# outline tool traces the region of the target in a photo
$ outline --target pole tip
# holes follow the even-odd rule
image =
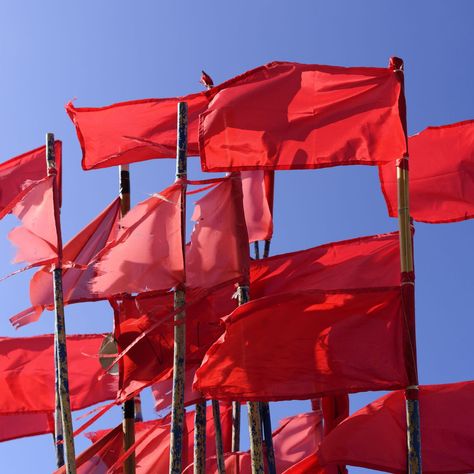
[[[404,69],[404,64],[403,59],[399,58],[400,57],[392,56],[394,57],[390,57],[389,64],[389,68],[395,71],[403,71]]]

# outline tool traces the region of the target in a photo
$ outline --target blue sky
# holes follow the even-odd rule
[[[114,198],[118,190],[117,168],[83,172],[80,166],[81,150],[63,105],[75,97],[77,106],[99,106],[130,99],[181,95],[200,90],[200,71],[203,67],[217,83],[268,61],[281,60],[350,66],[386,66],[392,54],[405,59],[409,132],[413,134],[430,125],[438,125],[473,118],[474,95],[472,85],[474,66],[472,60],[474,2],[467,0],[445,1],[331,0],[296,1],[266,0],[231,2],[181,0],[177,2],[86,0],[78,2],[22,0],[0,3],[0,162],[42,144],[48,130],[64,141],[64,199],[62,215],[64,240],[72,236]],[[474,250],[472,244],[474,221],[441,225],[417,224],[415,240],[417,333],[420,382],[442,383],[473,379],[472,306]],[[395,230],[398,222],[388,218],[374,167],[345,167],[325,170],[277,172],[273,253],[297,250],[332,241]],[[51,436],[42,436],[0,444],[2,471],[12,473],[48,473],[55,467]],[[8,324],[8,317],[28,306],[28,275],[20,275],[0,284],[1,307],[0,335],[22,336],[52,332],[52,313],[45,313],[40,322],[16,332]],[[131,165],[133,203],[167,186],[174,178],[174,161],[157,160]],[[111,311],[105,303],[69,306],[66,311],[68,333],[109,331],[111,327]],[[16,220],[10,216],[0,223],[0,275],[10,273],[13,251],[5,236]],[[271,406],[275,420],[310,408],[308,402],[289,402]],[[350,398],[354,410],[380,394],[361,394]],[[103,427],[119,423],[120,415],[118,409],[96,426]],[[190,159],[189,174],[193,180],[201,176],[198,160]],[[145,396],[145,416],[152,417],[150,396]],[[78,452],[89,444],[81,436],[77,441]]]

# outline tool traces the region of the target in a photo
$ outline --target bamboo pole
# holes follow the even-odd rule
[[[206,462],[206,402],[203,401],[196,404],[195,409],[195,415],[194,424],[195,428],[194,433],[194,457],[193,474],[205,474]]]
[[[222,430],[220,414],[220,405],[218,400],[212,400],[212,404],[213,416],[215,428],[216,456],[218,471],[219,474],[225,474],[225,466],[223,445]]]
[[[169,474],[180,474],[182,469],[183,428],[184,418],[184,393],[185,371],[185,311],[183,310],[175,316],[174,337],[173,385],[172,404],[171,433],[170,440],[170,461]],[[177,147],[176,176],[177,180],[187,178],[187,102],[178,102],[178,117],[177,126],[178,130],[177,139]],[[181,208],[181,224],[183,261],[185,257],[186,191],[186,185],[182,183]],[[185,293],[184,288],[175,289],[174,298],[174,305],[175,309],[182,307],[185,303]]]
[[[129,400],[126,400],[122,406],[123,418],[122,424],[123,436],[123,445],[125,453],[135,442],[135,402],[133,398]],[[130,174],[128,165],[119,165],[119,192],[121,217],[123,217],[129,212],[131,207],[130,188]],[[135,454],[133,451],[123,464],[125,474],[135,474],[136,470],[135,463]]]
[[[400,248],[402,297],[402,308],[407,326],[408,344],[406,351],[406,358],[411,359],[408,367],[410,384],[405,391],[406,401],[407,435],[407,473],[412,474],[420,474],[422,470],[421,447],[420,415],[418,395],[419,394],[416,355],[415,311],[414,304],[414,267],[409,198],[408,141],[406,115],[406,106],[404,92],[404,70],[403,61],[398,58],[391,58],[390,65],[400,82],[402,91],[400,95],[399,106],[406,138],[406,156],[396,162],[397,170],[398,213]]]
[[[56,408],[61,408],[61,420],[64,443],[66,474],[76,474],[73,430],[70,404],[67,359],[66,334],[63,297],[62,274],[62,240],[59,203],[59,191],[56,178],[53,181],[53,194],[55,221],[57,235],[58,251],[58,262],[53,271],[53,281],[55,312],[55,341],[54,346],[56,369],[56,384],[59,394],[59,403]],[[46,155],[48,176],[56,176],[56,170],[55,143],[54,134],[46,133],[46,143],[47,153]]]

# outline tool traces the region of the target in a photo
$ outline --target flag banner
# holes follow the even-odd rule
[[[252,261],[250,290],[252,299],[279,294],[287,292],[318,289],[323,290],[332,290],[395,286],[400,284],[400,256],[398,232],[364,237],[331,243],[295,252],[278,255],[263,259]]]
[[[228,281],[248,286],[250,260],[247,230],[244,213],[242,187],[240,174],[236,173],[228,177],[196,202],[192,218],[195,225],[186,254],[186,285],[192,288],[209,288]]]
[[[373,165],[391,162],[405,155],[406,141],[398,104],[402,89],[398,77],[391,68],[375,68],[327,66],[284,62],[275,62],[267,65],[247,83],[221,90],[213,99],[206,111],[201,114],[199,129],[199,146],[203,171],[231,171],[259,169],[275,170],[323,168],[331,166],[360,164]]]
[[[10,212],[17,202],[21,200],[31,184],[47,177],[46,151],[46,147],[43,146],[25,153],[0,164],[0,219]],[[58,189],[61,190],[61,165],[62,145],[61,141],[55,141],[56,174],[56,178],[58,182]]]
[[[3,388],[0,395],[0,415],[21,414],[28,414],[34,412],[54,412],[55,406],[54,336],[50,334],[39,336],[20,338],[0,338],[0,377]],[[103,334],[75,335],[67,336],[68,367],[70,379],[69,389],[72,409],[77,410],[106,400],[110,400],[116,397],[118,385],[118,377],[107,374],[99,380],[103,370],[99,360],[99,350],[104,338]]]
[[[201,366],[196,372],[194,388],[202,392],[207,398],[242,401],[271,401],[314,398],[325,395],[336,395],[363,391],[397,389],[409,385],[404,357],[405,325],[401,311],[401,292],[399,287],[338,292],[304,291],[260,298],[237,308],[225,321],[225,333],[208,351]],[[269,342],[262,345],[262,337]]]
[[[428,223],[444,223],[462,221],[474,217],[474,120],[470,120],[443,126],[429,127],[420,133],[409,138],[409,173],[410,215],[416,221]],[[397,217],[398,213],[397,194],[397,179],[395,162],[379,167],[379,175],[382,189],[388,208],[388,212],[391,217]]]
[[[96,294],[92,293],[89,286],[94,274],[93,266],[87,267],[96,255],[115,237],[118,230],[118,220],[120,209],[120,202],[117,198],[99,215],[63,247],[63,272],[62,276],[64,305],[88,301],[95,301],[99,299]],[[32,307],[14,316],[9,321],[17,328],[38,320],[44,309],[54,310],[54,298],[52,277],[49,267],[44,267],[35,273],[30,282],[30,298]]]
[[[10,211],[21,221],[21,225],[11,230],[7,238],[18,248],[13,263],[28,262],[27,268],[58,263],[58,237],[56,227],[53,192],[53,185],[54,175],[30,184],[28,191],[14,206]]]
[[[322,397],[321,402],[324,424],[324,435],[326,436],[339,424],[346,418],[349,416],[349,398],[347,394],[331,397]]]
[[[31,412],[11,414],[4,415],[0,414],[0,442],[26,437],[50,433],[54,433],[54,415],[53,411],[46,411],[44,412]]]
[[[137,293],[156,290],[169,290],[184,282],[184,266],[182,248],[180,205],[181,201],[182,187],[181,183],[175,183],[160,193],[154,195],[131,209],[119,222],[120,230],[115,240],[108,244],[100,254],[94,268],[97,274],[91,282],[91,290],[97,297],[107,298],[124,293]]]
[[[256,241],[271,240],[273,233],[273,222],[272,218],[273,208],[273,192],[274,172],[257,170],[255,171],[247,171],[241,172],[243,197],[243,201],[249,244]]]
[[[322,442],[319,454],[322,463],[341,463],[400,474],[406,472],[406,415],[404,391],[396,391],[380,398],[355,413],[340,424]],[[419,391],[420,416],[422,441],[421,448],[424,473],[441,473],[458,474],[474,472],[474,434],[472,430],[474,419],[474,407],[472,403],[474,392],[474,381],[447,384],[420,386]]]
[[[336,466],[334,465],[321,466],[319,458],[317,452],[310,455],[286,470],[281,474],[338,474],[347,473],[347,469],[342,471]]]

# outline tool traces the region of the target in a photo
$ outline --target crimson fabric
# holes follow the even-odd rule
[[[225,474],[251,474],[251,458],[249,452],[228,452],[224,454]],[[219,474],[216,456],[206,458],[206,474]],[[194,464],[189,464],[182,474],[193,474]]]
[[[52,411],[44,411],[46,412],[25,413],[21,413],[4,415],[0,415],[0,442],[26,437],[50,433],[54,433],[54,415]]]
[[[53,193],[53,182],[55,178],[51,176],[31,184],[28,190],[10,211],[21,220],[21,225],[11,230],[7,238],[18,248],[13,263],[25,261],[31,266],[39,266],[58,262],[58,235],[57,235]]]
[[[199,140],[202,169],[206,171],[216,171],[260,169],[309,169],[340,165],[359,164],[374,165],[392,161],[404,155],[406,149],[404,133],[398,103],[402,91],[398,76],[390,68],[351,68],[282,62],[275,62],[267,65],[254,75],[251,82],[220,91],[200,117]]]
[[[408,380],[403,358],[404,342],[404,322],[401,316],[401,288],[390,288],[340,292],[305,291],[260,298],[237,308],[226,320],[226,329],[224,334],[208,351],[201,366],[196,373],[194,388],[201,391],[207,398],[246,401],[300,399],[309,399],[324,395],[333,395],[372,390],[384,390],[408,386]],[[262,337],[271,343],[262,344]]]
[[[284,471],[283,474],[340,474],[336,466],[321,466],[319,458],[317,453],[315,452],[296,464]]]
[[[235,174],[228,177],[196,202],[192,218],[196,223],[191,237],[191,241],[186,253],[186,285],[193,288],[209,288],[225,282],[230,281],[244,285],[248,285],[250,260],[247,230],[244,213],[241,178],[239,174]]]
[[[326,436],[339,424],[346,418],[349,416],[349,398],[347,394],[331,397],[322,397],[321,401],[324,424],[324,435]]]
[[[170,381],[172,376],[173,356],[174,325],[171,319],[167,317],[173,310],[173,294],[162,294],[145,294],[134,297],[125,297],[114,302],[115,316],[115,335],[120,352],[126,349],[134,340],[155,323],[164,321],[159,327],[148,334],[126,353],[120,363],[120,400],[153,383]],[[190,369],[200,364],[207,349],[221,336],[223,329],[219,319],[236,309],[236,301],[232,298],[235,288],[232,283],[203,292],[200,289],[186,291],[187,306],[186,311],[186,366]],[[192,390],[188,396],[194,397]]]
[[[397,391],[384,396],[363,408],[341,423],[321,444],[320,455],[322,462],[336,462],[396,473],[406,473],[406,420],[404,391]],[[474,435],[472,428],[474,421],[474,407],[472,403],[474,395],[474,381],[450,384],[421,386],[419,392],[423,472],[433,474],[447,473],[451,474],[474,473]]]
[[[393,286],[400,284],[400,264],[398,232],[388,234],[376,235],[331,243],[305,250],[273,256],[268,258],[252,261],[251,268],[251,295],[252,299],[280,294],[280,293],[310,289],[333,290]]]
[[[3,387],[0,396],[0,415],[11,414],[27,414],[41,412],[52,412],[55,408],[55,399],[54,340],[53,335],[38,336],[22,338],[0,338],[0,380]],[[106,375],[99,381],[99,376],[104,372],[98,359],[99,348],[105,336],[100,334],[74,335],[67,337],[68,364],[70,384],[71,409],[76,410],[116,397],[118,378],[111,375]]]
[[[414,220],[429,223],[438,223],[462,221],[474,217],[474,119],[449,125],[427,128],[419,134],[409,138],[409,171],[410,215]],[[379,174],[383,193],[387,204],[389,215],[394,218],[398,215],[397,206],[397,188],[395,163],[390,163],[379,168]]]
[[[91,290],[97,297],[108,298],[118,294],[170,289],[184,282],[180,208],[182,189],[181,183],[175,183],[160,193],[152,196],[131,209],[120,221],[120,230],[115,240],[107,245],[100,255],[98,263],[94,266],[97,276],[91,281]]]
[[[89,266],[86,270],[66,266],[70,262],[85,266],[89,265],[93,259],[104,247],[110,241],[114,238],[118,229],[117,221],[120,209],[120,202],[117,198],[99,215],[63,247],[63,261],[67,264],[63,271],[63,287],[64,305],[68,304],[87,301],[94,301],[99,298],[90,291],[89,284],[94,274],[93,268]],[[30,283],[30,298],[32,307],[11,318],[12,324],[17,328],[38,320],[43,310],[54,308],[54,299],[52,279],[49,267],[45,267],[36,272]]]
[[[254,171],[245,171],[241,173],[242,182],[243,202],[249,242],[251,243],[256,241],[272,239],[273,229],[272,211],[273,203],[272,192],[273,172],[266,172],[259,170]]]
[[[28,187],[34,182],[42,180],[47,176],[46,155],[46,147],[43,146],[25,153],[0,164],[0,219],[10,212],[14,206],[23,196]],[[61,189],[60,181],[61,175],[61,161],[62,143],[59,141],[55,141],[55,152],[57,172],[58,189]]]

